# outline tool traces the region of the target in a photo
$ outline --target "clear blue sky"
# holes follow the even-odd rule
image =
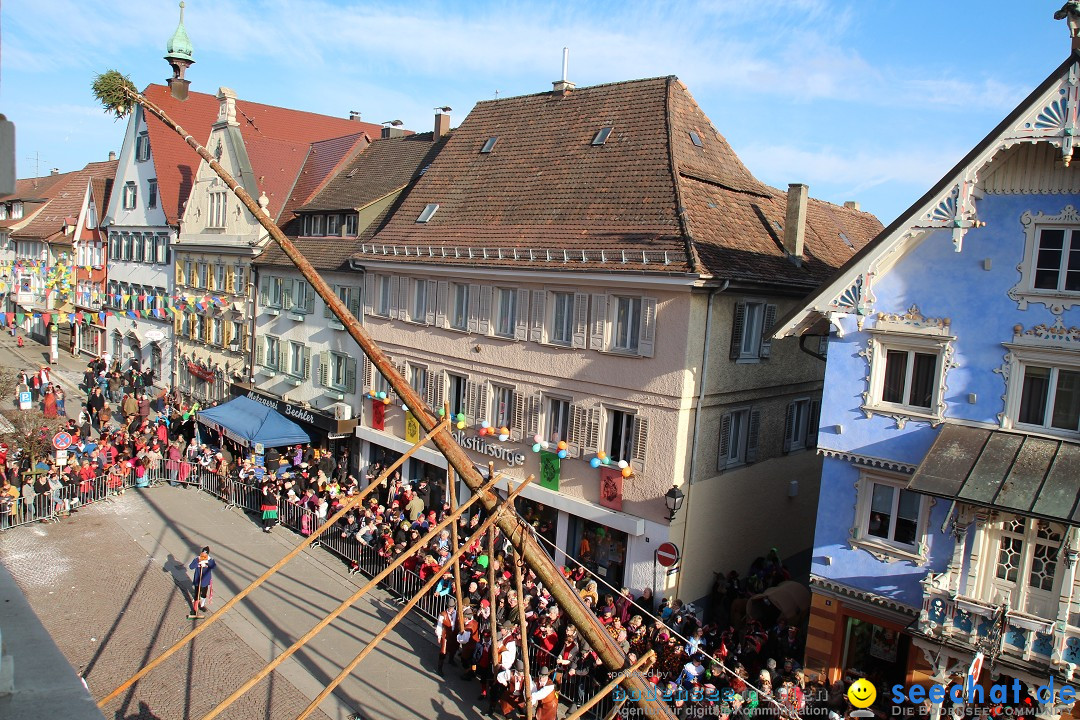
[[[808,182],[812,195],[833,201],[857,200],[886,224],[907,208],[1070,53],[1065,24],[1051,19],[1063,0],[986,0],[978,3],[932,0],[660,0],[653,2],[542,2],[534,0],[381,2],[313,0],[187,0],[186,23],[197,61],[187,74],[195,91],[213,93],[224,84],[248,100],[343,116],[356,109],[369,122],[402,119],[410,129],[429,130],[435,106],[451,105],[456,126],[477,100],[548,90],[561,73],[561,48],[570,47],[569,78],[580,86],[668,74],[678,75],[757,178],[783,189],[791,182]],[[120,148],[123,128],[96,108],[89,89],[94,74],[113,67],[130,76],[140,88],[170,75],[162,56],[178,20],[178,5],[170,0],[14,0],[0,10],[0,110],[17,123],[19,177],[35,175],[37,153],[43,175],[53,166],[69,172]]]

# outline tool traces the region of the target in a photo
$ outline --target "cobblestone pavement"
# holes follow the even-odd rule
[[[187,564],[201,545],[209,544],[220,566],[215,574],[215,609],[286,553],[299,538],[282,528],[266,536],[251,518],[199,492],[163,486],[141,491],[130,490],[117,500],[85,508],[63,523],[16,528],[0,534],[0,561],[8,568],[64,654],[86,680],[93,696],[100,699],[191,629],[193,621],[186,619]],[[273,657],[313,626],[363,581],[362,576],[348,576],[341,564],[320,549],[301,555],[194,641],[193,648],[180,651],[105,709],[106,717],[118,720],[174,720],[201,717]],[[458,681],[453,668],[444,682],[430,671],[435,652],[429,627],[408,621],[399,625],[321,707],[321,719],[344,720],[357,711],[363,718],[480,718],[473,704],[478,686]],[[380,593],[372,593],[346,612],[304,648],[227,710],[221,717],[251,719],[293,718],[396,612],[397,606]]]

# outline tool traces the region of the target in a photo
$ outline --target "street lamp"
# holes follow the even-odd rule
[[[675,516],[681,508],[685,497],[684,493],[675,485],[664,494],[666,506],[669,512],[668,522],[673,520]]]

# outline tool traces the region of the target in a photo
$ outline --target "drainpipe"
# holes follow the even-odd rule
[[[689,508],[691,489],[694,479],[699,436],[701,424],[702,406],[706,391],[707,371],[708,367],[707,362],[710,347],[711,337],[712,304],[714,296],[727,290],[731,281],[726,279],[721,287],[711,289],[708,297],[706,311],[706,319],[701,370],[694,426],[692,437],[692,444],[689,468],[687,478],[683,508],[688,515],[684,515],[683,532],[680,546],[685,550],[689,524]],[[676,578],[674,597],[678,597],[681,581],[681,572]]]

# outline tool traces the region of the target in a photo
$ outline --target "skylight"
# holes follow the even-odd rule
[[[613,129],[613,127],[602,127],[595,136],[592,141],[592,145],[596,146],[605,144]]]
[[[480,152],[484,154],[490,153],[493,149],[498,140],[498,136],[494,136],[488,138],[484,144]]]
[[[700,148],[704,146],[701,139],[697,132],[693,130],[689,131],[689,136],[693,144]]]
[[[844,232],[839,232],[839,237],[850,249],[854,250],[856,248],[852,242]]]
[[[431,219],[438,209],[440,205],[433,203],[427,204],[425,208],[416,220],[419,223],[426,223]]]

